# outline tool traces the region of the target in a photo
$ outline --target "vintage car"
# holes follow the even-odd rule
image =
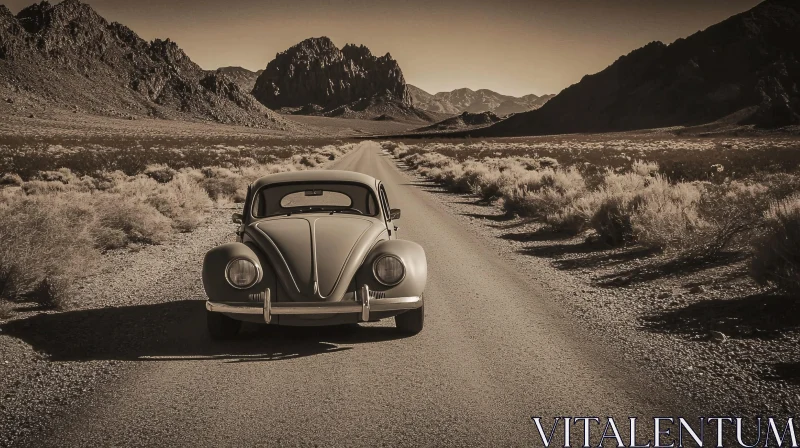
[[[261,178],[249,186],[242,214],[233,214],[234,223],[239,224],[237,242],[227,243],[210,250],[205,256],[202,275],[204,289],[208,298],[206,305],[208,330],[213,339],[231,338],[239,332],[242,321],[291,326],[322,326],[374,321],[394,317],[397,329],[410,335],[422,331],[424,320],[423,292],[427,278],[426,256],[421,246],[411,241],[397,239],[396,221],[400,216],[400,209],[390,209],[384,185],[379,180],[364,174],[346,171],[320,170],[274,174]]]

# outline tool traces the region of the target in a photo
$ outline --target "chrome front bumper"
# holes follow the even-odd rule
[[[422,304],[422,297],[371,298],[368,286],[364,285],[358,295],[356,301],[338,302],[271,302],[269,289],[250,296],[255,300],[250,302],[221,303],[206,301],[206,310],[213,312],[236,314],[263,315],[264,323],[270,323],[272,315],[313,315],[358,313],[362,322],[370,321],[370,312],[393,311],[400,311],[420,308]],[[255,306],[256,300],[262,305]]]

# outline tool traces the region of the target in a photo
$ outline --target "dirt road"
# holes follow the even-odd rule
[[[197,294],[198,277],[186,275],[186,299],[171,305],[176,322],[158,345],[147,350],[129,351],[124,358],[138,363],[119,382],[97,392],[85,406],[58,424],[43,446],[459,446],[540,446],[541,441],[530,416],[631,416],[678,415],[675,398],[625,364],[613,346],[587,338],[581,328],[592,322],[577,322],[562,310],[564,304],[543,279],[522,274],[464,227],[421,187],[398,169],[388,156],[374,149],[359,149],[347,155],[332,168],[361,171],[385,181],[392,207],[402,209],[400,237],[421,243],[428,255],[429,281],[426,293],[426,329],[410,339],[397,337],[391,321],[347,329],[253,329],[239,341],[212,343],[205,333],[202,295]],[[577,427],[572,437],[583,437]]]

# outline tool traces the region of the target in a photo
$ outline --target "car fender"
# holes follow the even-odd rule
[[[265,257],[247,243],[232,242],[218,246],[207,252],[204,258],[202,274],[203,287],[209,300],[217,302],[244,302],[250,300],[250,294],[262,292],[267,288],[276,291],[276,277],[273,270],[269,265]],[[255,263],[262,270],[262,279],[250,288],[242,289],[235,288],[228,283],[225,271],[229,262],[238,258],[245,258]]]
[[[359,269],[356,279],[359,286],[365,284],[373,291],[379,291],[384,293],[387,298],[421,296],[425,288],[427,280],[427,262],[424,250],[419,244],[406,240],[384,240],[375,244]],[[387,254],[397,256],[402,261],[405,268],[405,275],[402,281],[394,286],[388,287],[377,281],[373,272],[373,264],[380,257]]]

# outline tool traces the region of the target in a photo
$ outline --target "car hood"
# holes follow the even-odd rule
[[[281,284],[283,290],[290,300],[299,301],[317,300],[330,301],[339,301],[346,291],[349,283],[370,249],[386,228],[380,220],[360,216],[346,215],[334,215],[316,216],[304,216],[275,218],[256,222],[249,227],[255,231],[250,233],[263,249]]]

